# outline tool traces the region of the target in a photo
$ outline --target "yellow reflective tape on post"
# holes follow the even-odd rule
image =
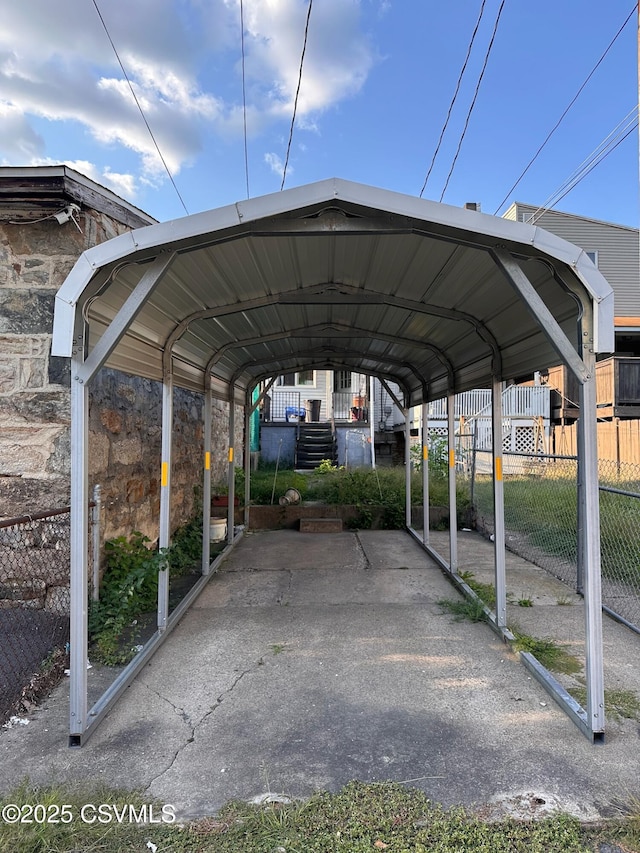
[[[161,487],[167,487],[168,483],[168,462],[162,462],[161,469]]]
[[[496,457],[495,462],[495,476],[497,481],[502,481],[503,477],[502,466],[502,457]]]
[[[233,447],[230,447],[229,450],[228,455],[228,459],[229,463],[232,463],[234,458],[234,451]]]
[[[210,457],[211,455],[209,451],[205,452],[205,456],[204,467],[206,471],[210,470]]]
[[[455,452],[452,448],[449,452],[449,467],[454,469],[455,465]]]
[[[424,445],[423,448],[423,460],[426,461],[428,460],[428,446]]]

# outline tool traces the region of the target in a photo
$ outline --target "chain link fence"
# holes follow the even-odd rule
[[[506,545],[509,550],[542,567],[578,591],[583,591],[577,563],[578,531],[577,483],[578,466],[576,457],[539,454],[504,453],[503,470]],[[640,465],[606,461],[600,463],[600,500],[602,587],[604,609],[640,633],[640,469]],[[494,532],[493,496],[491,471],[492,459],[490,451],[474,449],[467,457],[466,468],[470,477],[470,487],[478,529],[488,535]]]
[[[11,716],[31,710],[40,698],[58,682],[68,664],[70,597],[70,511],[66,508],[0,521],[0,724],[4,724]]]

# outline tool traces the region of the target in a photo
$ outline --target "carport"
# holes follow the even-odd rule
[[[604,719],[595,376],[596,353],[613,351],[613,292],[584,251],[536,227],[339,180],[333,179],[133,231],[84,252],[56,296],[53,354],[71,358],[71,636],[70,745],[80,745],[172,628],[211,574],[209,539],[211,405],[213,397],[229,401],[229,549],[238,535],[233,523],[235,405],[244,406],[246,424],[255,405],[253,390],[272,376],[305,369],[349,369],[398,383],[407,422],[406,468],[409,479],[409,408],[421,404],[425,428],[427,402],[444,397],[448,402],[450,515],[455,518],[454,394],[479,387],[493,388],[493,422],[500,424],[502,384],[558,363],[566,364],[580,382],[579,512],[578,557],[584,580],[587,701],[584,710],[544,670],[535,673],[589,738],[603,737]],[[163,382],[161,493],[158,545],[170,545],[172,399],[174,386],[198,391],[205,395],[203,481],[203,579],[179,607],[168,616],[168,572],[159,572],[158,632],[93,707],[87,707],[88,388],[103,365]],[[493,455],[496,608],[491,620],[496,631],[507,637],[501,430],[494,430]],[[427,523],[420,534],[411,528],[411,496],[407,488],[406,528],[455,580],[457,573],[456,529],[451,525],[449,561],[430,546]],[[424,513],[428,519],[427,468],[424,464]]]

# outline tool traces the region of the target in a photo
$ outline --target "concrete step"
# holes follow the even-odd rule
[[[338,518],[300,518],[300,532],[315,533],[335,533],[342,532],[343,527],[342,519]]]

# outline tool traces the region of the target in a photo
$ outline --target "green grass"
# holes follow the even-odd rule
[[[461,600],[443,599],[438,600],[437,603],[443,610],[454,616],[454,621],[462,621],[466,619],[473,622],[480,622],[485,620],[486,616],[482,602],[465,598]]]
[[[266,505],[275,504],[288,488],[298,489],[303,501],[315,501],[331,505],[354,505],[360,508],[359,527],[368,526],[373,518],[372,509],[380,509],[380,526],[390,529],[404,528],[405,516],[405,476],[404,467],[372,469],[366,468],[347,469],[341,468],[313,471],[303,474],[290,470],[282,470],[262,469],[251,473],[251,500],[253,504]],[[429,499],[432,506],[448,506],[448,479],[437,474],[430,477]],[[471,505],[467,483],[461,481],[457,486],[457,498],[459,517],[463,515]],[[422,504],[422,476],[416,472],[411,477],[412,504],[416,506]],[[236,486],[238,495],[244,494],[243,475],[239,472]]]
[[[514,651],[524,651],[532,654],[536,657],[540,664],[550,671],[570,675],[580,672],[582,668],[579,660],[567,651],[565,647],[548,638],[538,638],[521,632],[517,626],[509,626],[516,639],[513,645]]]
[[[605,689],[604,693],[605,699],[605,714],[609,719],[619,720],[624,718],[634,720],[640,720],[640,700],[634,691],[623,689]],[[568,692],[580,703],[582,707],[586,707],[586,688],[579,687],[570,688]]]
[[[563,814],[527,822],[511,819],[484,821],[479,812],[457,807],[445,809],[431,802],[424,793],[397,783],[367,784],[353,781],[336,793],[319,792],[305,801],[252,806],[242,802],[229,802],[218,814],[180,826],[166,824],[84,823],[78,818],[85,803],[105,803],[121,807],[131,803],[139,809],[147,802],[136,794],[103,788],[87,789],[65,787],[37,788],[26,782],[0,800],[0,805],[38,803],[46,806],[50,814],[66,804],[74,819],[70,824],[4,824],[0,839],[0,853],[120,853],[151,850],[155,844],[159,853],[299,853],[373,853],[380,850],[392,853],[585,853],[600,850],[600,843],[621,843],[629,851],[640,851],[640,805],[633,798],[620,809],[622,816],[599,825],[581,825],[577,819]],[[154,816],[160,815],[161,805],[155,804]]]
[[[521,534],[521,539],[516,549],[525,556],[532,551],[575,563],[577,559],[577,492],[575,470],[548,468],[538,477],[509,475],[504,478],[505,526],[509,532]],[[607,578],[636,585],[640,580],[640,527],[637,522],[639,503],[638,499],[600,491],[600,514],[602,575]],[[492,517],[492,486],[490,477],[478,476],[474,488],[474,502],[479,516]],[[617,488],[636,491],[636,483],[615,482]]]
[[[496,601],[495,589],[492,584],[480,582],[476,580],[472,571],[463,571],[459,575],[472,590],[484,603],[490,609],[494,609]]]

